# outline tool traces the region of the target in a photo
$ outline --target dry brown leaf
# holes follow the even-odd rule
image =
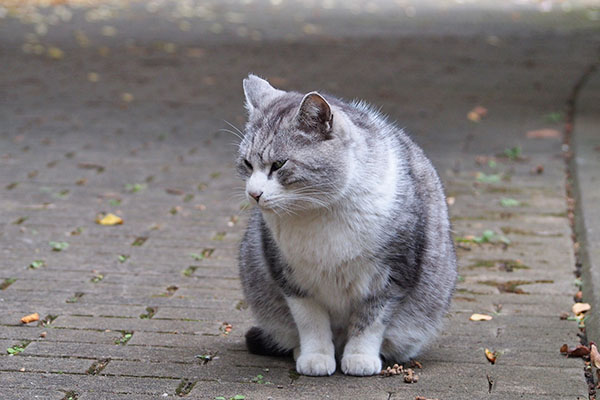
[[[485,351],[485,355],[488,360],[491,364],[495,364],[498,354],[496,351],[493,351],[493,352],[486,348]]]
[[[560,315],[560,319],[563,320],[567,320],[569,317],[569,313],[565,312],[562,312]]]
[[[123,224],[123,219],[111,213],[104,215],[99,215],[96,219],[96,223],[109,226]]]
[[[561,132],[557,130],[553,129],[541,129],[537,130],[532,130],[527,132],[526,135],[527,138],[560,138],[561,136]]]
[[[580,344],[575,347],[570,348],[565,344],[561,347],[560,352],[568,357],[582,357],[586,356],[590,354],[590,350],[591,349],[586,346]]]
[[[34,313],[25,316],[21,318],[21,323],[26,324],[32,322],[38,321],[39,319],[39,315],[38,313]]]
[[[593,365],[598,369],[600,369],[600,354],[598,351],[597,347],[594,342],[590,342],[590,359]]]
[[[575,303],[572,308],[572,312],[576,315],[589,311],[591,309],[591,305],[588,303]]]
[[[471,315],[469,319],[472,321],[488,321],[492,319],[492,316],[484,314],[481,314],[475,313]]]

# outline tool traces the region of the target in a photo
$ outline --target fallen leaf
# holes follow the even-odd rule
[[[53,251],[59,252],[63,250],[66,250],[69,246],[70,245],[66,242],[62,242],[50,241],[49,244]]]
[[[572,308],[572,312],[576,315],[589,311],[591,308],[590,304],[586,303],[575,303]]]
[[[105,215],[100,214],[96,219],[96,223],[102,225],[112,226],[115,225],[123,224],[123,219],[118,216],[111,213],[109,213]]]
[[[594,342],[590,342],[590,359],[594,366],[598,369],[600,369],[600,354],[598,351],[597,347]]]
[[[474,122],[478,122],[487,114],[488,110],[484,107],[480,106],[476,106],[467,114],[467,118],[472,121]]]
[[[543,174],[544,170],[544,166],[541,164],[540,164],[535,167],[531,169],[531,173],[534,174],[539,174],[537,175]]]
[[[493,352],[486,348],[485,351],[485,355],[488,360],[491,364],[495,364],[498,354],[498,352],[494,351]]]
[[[232,325],[226,322],[223,322],[220,328],[221,331],[223,335],[229,335],[229,334],[232,330]]]
[[[478,114],[473,111],[471,111],[467,114],[467,118],[472,121],[474,122],[478,122],[482,119],[481,118]]]
[[[64,53],[60,48],[52,46],[49,46],[47,50],[48,57],[52,58],[53,59],[61,59],[64,57]]]
[[[563,344],[560,349],[561,354],[565,354],[568,357],[582,357],[586,356],[590,354],[590,350],[591,349],[586,346],[580,344],[575,347],[569,347],[565,344]]]
[[[561,136],[562,135],[560,131],[553,129],[541,129],[537,130],[533,130],[527,131],[526,136],[528,138],[560,138]]]
[[[26,324],[31,323],[29,322],[34,322],[39,320],[39,315],[38,313],[34,313],[25,316],[21,318],[21,323]]]
[[[129,92],[125,92],[121,94],[121,97],[123,101],[128,103],[133,101],[134,100],[134,96],[130,93]]]
[[[492,319],[492,316],[484,314],[481,314],[475,313],[471,315],[469,319],[472,321],[488,321]]]

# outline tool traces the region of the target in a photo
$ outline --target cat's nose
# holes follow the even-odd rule
[[[258,204],[259,200],[263,193],[261,190],[261,192],[255,191],[250,191],[249,194],[251,197],[255,199]]]

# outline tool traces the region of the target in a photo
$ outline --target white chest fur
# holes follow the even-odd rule
[[[366,297],[383,279],[382,272],[374,265],[372,256],[379,247],[379,243],[385,235],[384,229],[391,216],[396,195],[397,182],[395,157],[390,153],[384,173],[376,177],[376,182],[365,182],[364,177],[357,177],[351,180],[361,185],[356,194],[328,209],[323,209],[299,216],[279,217],[272,214],[264,214],[266,220],[282,253],[292,270],[294,281],[333,314],[337,314],[341,317],[347,314],[353,300]]]

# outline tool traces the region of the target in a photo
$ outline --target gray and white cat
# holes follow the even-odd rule
[[[244,178],[249,200],[255,204],[240,250],[240,272],[244,293],[259,325],[247,331],[246,340],[250,352],[275,355],[294,354],[297,372],[307,375],[331,375],[336,369],[336,354],[344,374],[364,376],[380,373],[382,365],[381,357],[389,361],[404,362],[416,356],[437,335],[449,305],[456,278],[456,260],[442,185],[436,171],[421,150],[397,127],[362,102],[349,103],[313,92],[304,95],[275,89],[267,81],[250,74],[243,82],[249,118],[239,150],[237,169]]]

